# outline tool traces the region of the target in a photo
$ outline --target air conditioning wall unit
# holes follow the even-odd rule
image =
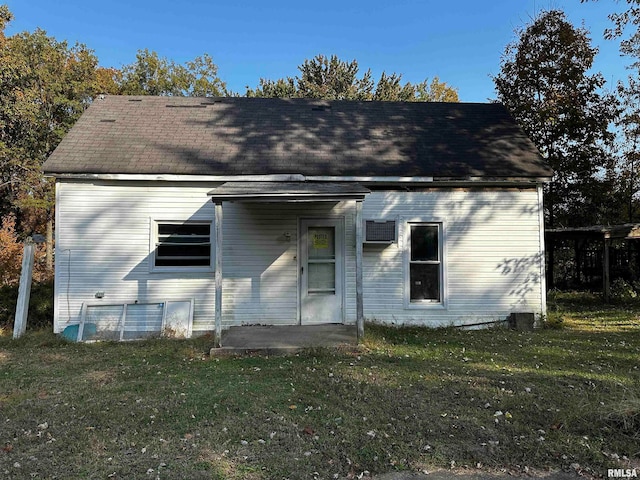
[[[396,220],[385,220],[367,219],[363,221],[364,244],[389,244],[397,242],[397,235]]]

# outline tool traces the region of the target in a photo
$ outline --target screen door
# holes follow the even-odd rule
[[[300,250],[300,274],[301,324],[329,323],[343,323],[344,246],[343,219],[306,219],[301,221]]]

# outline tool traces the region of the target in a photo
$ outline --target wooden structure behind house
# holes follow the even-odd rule
[[[637,241],[640,237],[640,224],[619,224],[621,225],[604,226],[600,225],[581,227],[549,229],[545,232],[547,248],[547,283],[549,288],[601,290],[606,299],[610,298],[612,280],[620,278],[632,283],[640,280],[640,252]]]
[[[44,165],[45,172],[56,178],[56,229],[55,332],[77,322],[84,302],[99,301],[146,302],[161,298],[194,298],[193,333],[203,333],[246,324],[286,325],[327,323],[353,324],[362,335],[363,320],[432,326],[485,324],[506,319],[513,312],[545,313],[544,244],[541,185],[553,175],[535,147],[500,104],[467,104],[329,101],[290,99],[118,97],[108,96],[93,103]]]

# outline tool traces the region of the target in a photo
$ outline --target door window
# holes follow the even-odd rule
[[[307,237],[308,281],[308,293],[312,295],[323,294],[335,294],[336,288],[336,276],[335,227],[309,227]]]

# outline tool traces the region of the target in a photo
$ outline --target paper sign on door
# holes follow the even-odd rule
[[[324,233],[314,233],[313,236],[313,248],[316,249],[325,249],[329,248],[329,238],[328,234]]]

